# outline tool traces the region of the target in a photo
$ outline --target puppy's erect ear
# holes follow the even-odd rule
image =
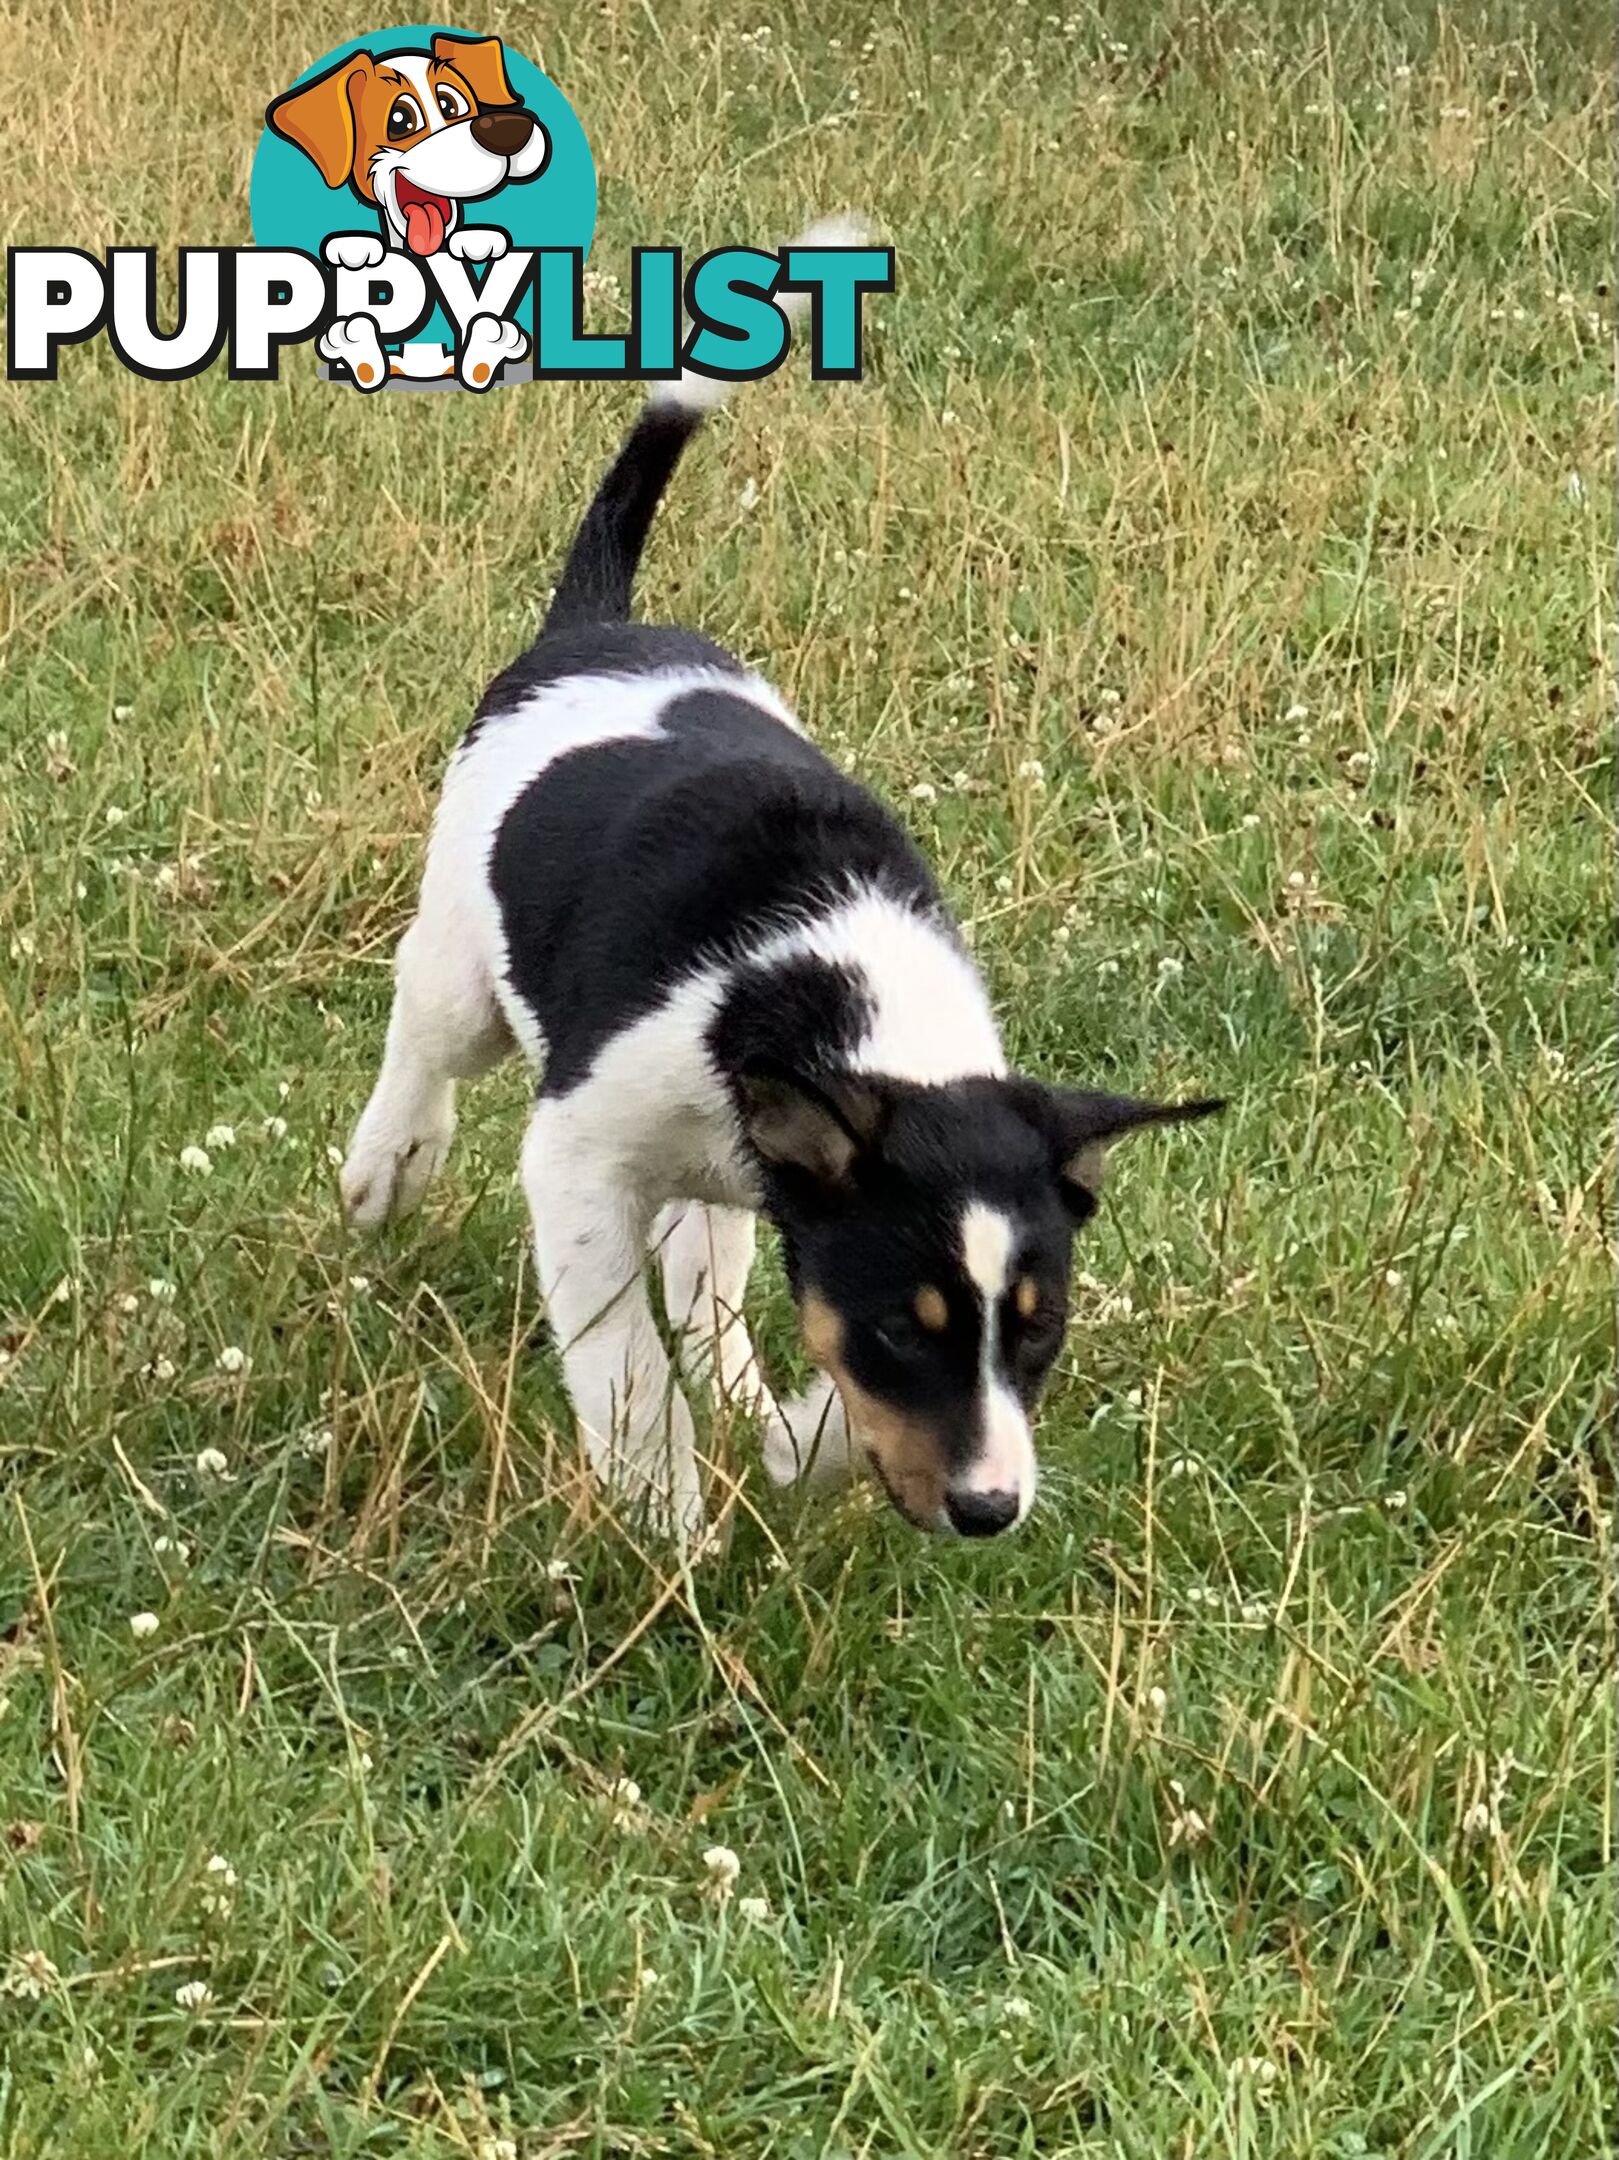
[[[1051,1137],[1057,1175],[1066,1203],[1082,1220],[1092,1213],[1103,1185],[1107,1150],[1117,1141],[1143,1127],[1202,1119],[1225,1108],[1222,1099],[1208,1098],[1173,1104],[1158,1104],[1125,1097],[1064,1088],[1040,1088],[1042,1122]]]
[[[506,74],[502,41],[491,37],[465,37],[439,33],[432,38],[432,57],[454,66],[471,88],[480,109],[515,105],[519,102]]]
[[[273,101],[265,112],[267,125],[310,157],[329,189],[345,186],[354,172],[356,137],[353,100],[374,74],[376,64],[369,52],[355,52],[322,75]]]
[[[858,1076],[842,1075],[811,1081],[776,1067],[759,1066],[744,1072],[739,1084],[742,1125],[749,1141],[766,1163],[803,1172],[822,1185],[838,1186],[847,1183],[860,1155],[875,1140],[886,1117],[887,1101],[876,1084]]]

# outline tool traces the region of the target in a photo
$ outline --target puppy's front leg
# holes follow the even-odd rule
[[[691,1415],[659,1338],[643,1277],[652,1209],[625,1186],[609,1156],[588,1146],[566,1101],[541,1099],[530,1124],[522,1156],[522,1180],[533,1220],[538,1278],[563,1361],[568,1390],[593,1469],[603,1482],[660,1528],[690,1535],[701,1526],[703,1511]]]

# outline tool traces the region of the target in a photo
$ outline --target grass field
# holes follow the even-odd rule
[[[1311,2156],[1311,2160],[1581,2160],[1607,2148],[1615,2113],[1611,1523],[1612,766],[1611,25],[1599,7],[1305,6],[742,10],[664,0],[543,11],[515,0],[487,23],[546,64],[582,114],[604,182],[594,269],[623,277],[633,243],[772,240],[839,203],[868,205],[898,249],[900,291],[874,307],[865,382],[816,387],[801,364],[742,396],[689,460],[654,544],[645,598],[757,658],[934,853],[986,963],[1015,1057],[1044,1076],[1231,1096],[1223,1122],[1136,1146],[1079,1258],[1086,1277],[1043,1432],[1046,1491],[1024,1533],[985,1549],[924,1542],[863,1495],[816,1509],[767,1490],[742,1432],[715,1438],[736,1491],[728,1552],[688,1579],[644,1558],[583,1489],[553,1357],[541,1347],[513,1169],[525,1084],[513,1069],[468,1094],[459,1150],[422,1217],[363,1250],[344,1239],[331,1163],[368,1089],[439,771],[483,681],[526,639],[573,521],[634,399],[602,385],[365,402],[290,364],[280,387],[139,383],[98,344],[0,399],[0,1040],[0,2151],[10,2160],[194,2156]],[[240,242],[257,109],[363,17],[332,9],[24,5],[5,44],[0,209],[8,241]],[[772,1365],[794,1368],[790,1307],[769,1265],[756,1289]],[[741,1864],[728,1901],[704,1869],[715,1844]]]

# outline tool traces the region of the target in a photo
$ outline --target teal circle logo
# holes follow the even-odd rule
[[[562,248],[587,252],[594,232],[597,192],[594,162],[584,131],[565,96],[535,64],[501,40],[434,24],[409,24],[349,40],[318,59],[270,104],[252,167],[249,214],[257,246],[297,249],[318,258],[339,235],[366,236],[340,258],[357,271],[379,261],[375,244],[419,268],[447,256],[494,289],[500,258],[513,251]],[[434,349],[453,350],[456,335],[440,306],[404,346],[410,367],[390,348],[393,376],[429,380]],[[502,309],[532,337],[532,295],[527,290],[515,308]]]

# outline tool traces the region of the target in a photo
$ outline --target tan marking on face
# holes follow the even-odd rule
[[[920,1527],[936,1528],[945,1505],[946,1479],[943,1455],[936,1438],[924,1423],[869,1394],[849,1375],[842,1361],[843,1322],[834,1309],[810,1290],[800,1302],[800,1315],[805,1344],[812,1358],[832,1378],[844,1405],[856,1454],[869,1456],[895,1505]]]
[[[914,1301],[914,1310],[919,1323],[930,1332],[943,1332],[947,1326],[949,1317],[947,1303],[942,1293],[935,1285],[924,1285],[917,1291]]]
[[[1039,1306],[1040,1300],[1039,1286],[1032,1276],[1023,1276],[1018,1281],[1014,1296],[1016,1310],[1023,1319],[1028,1320],[1033,1318]]]

